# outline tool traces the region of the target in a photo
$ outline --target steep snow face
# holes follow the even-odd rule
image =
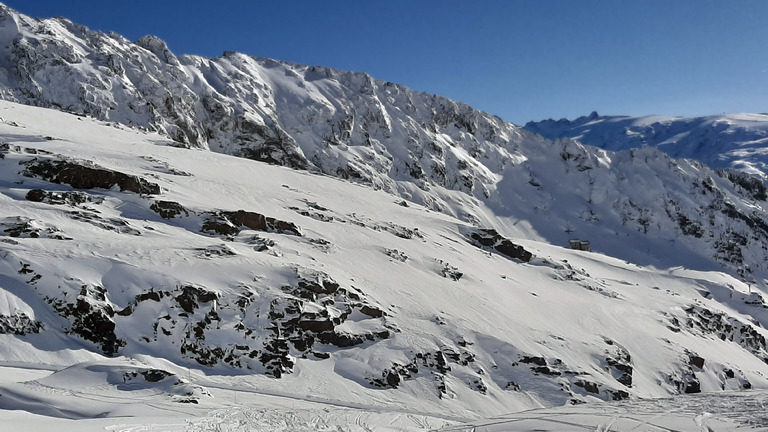
[[[515,224],[528,224],[538,237],[559,245],[568,245],[570,239],[590,240],[592,249],[641,264],[662,267],[682,266],[702,270],[724,268],[752,283],[766,284],[765,246],[768,235],[764,186],[761,182],[727,172],[717,172],[695,161],[682,159],[676,160],[653,148],[645,148],[614,153],[601,151],[567,140],[544,144],[529,153],[525,162],[507,167],[487,201],[492,210],[491,221],[507,230],[525,235]]]
[[[768,114],[732,114],[690,118],[657,116],[632,117],[624,116],[598,116],[594,111],[591,115],[580,117],[572,121],[561,119],[527,123],[524,128],[551,139],[566,138],[576,139],[585,144],[615,151],[646,146],[656,147],[673,157],[695,159],[715,168],[729,168],[768,179]]]
[[[148,404],[207,403],[206,387],[235,386],[281,396],[406,413],[468,419],[545,406],[768,387],[768,310],[764,303],[765,290],[723,273],[638,266],[612,257],[504,235],[404,201],[397,196],[325,176],[219,154],[164,146],[163,136],[46,109],[2,102],[0,106],[0,342],[0,359],[13,365],[31,363],[73,367],[34,382],[0,384],[0,409],[24,409],[54,416],[89,417],[96,413],[136,412],[137,395],[151,394]],[[529,160],[532,171],[554,157],[560,167],[588,176],[634,175],[671,162],[658,152],[584,154],[578,144],[542,142],[555,156],[543,152]],[[525,200],[556,193],[544,176],[505,179],[509,191],[530,191]],[[739,197],[725,179],[713,177],[703,188],[712,200]],[[677,165],[681,178],[706,179],[714,174],[702,166]],[[476,203],[478,214],[501,212],[497,202]],[[132,407],[119,407],[109,397],[119,390]],[[679,207],[706,215],[709,209],[693,202]],[[99,399],[97,404],[82,406],[82,394]],[[67,392],[55,406],[49,392]],[[106,359],[123,356],[139,360],[133,363]],[[671,176],[664,184],[690,185]],[[434,185],[433,190],[448,197],[453,192]],[[612,209],[593,196],[595,208]]]
[[[459,218],[480,227],[492,227],[503,233],[563,245],[574,239],[590,241],[595,250],[638,263],[661,267],[682,266],[701,270],[722,269],[751,283],[765,284],[767,263],[764,245],[768,239],[768,225],[764,215],[765,186],[744,176],[725,172],[719,174],[700,164],[674,160],[651,148],[615,154],[564,140],[554,142],[462,104],[371,78],[366,74],[259,59],[232,52],[215,59],[174,55],[162,41],[149,35],[132,44],[119,35],[94,32],[64,19],[34,20],[4,7],[0,8],[0,45],[9,47],[0,53],[0,96],[15,101],[54,108],[155,131],[169,138],[167,145],[193,147],[326,174],[396,194],[409,201]],[[667,136],[666,145],[683,135],[693,139],[688,126],[676,125],[658,136]],[[669,120],[649,117],[639,122],[652,130]],[[744,115],[730,120],[743,126],[753,119]],[[597,117],[582,121],[588,125],[599,121]]]

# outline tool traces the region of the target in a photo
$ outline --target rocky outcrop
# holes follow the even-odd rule
[[[16,312],[16,313],[9,315],[0,314],[0,334],[11,334],[19,336],[23,336],[29,334],[40,333],[44,328],[40,322],[31,318],[24,312]]]
[[[270,304],[269,317],[273,324],[270,329],[275,335],[265,346],[265,350],[259,356],[270,374],[278,377],[292,369],[291,351],[296,351],[305,357],[310,355],[319,358],[325,358],[329,355],[323,351],[323,345],[347,348],[368,342],[389,338],[390,330],[386,324],[386,314],[381,309],[365,300],[364,296],[359,290],[342,287],[327,275],[320,272],[307,272],[299,271],[297,285],[282,287],[285,296],[275,298]],[[378,330],[359,333],[351,333],[340,329],[343,323],[351,319],[379,322]]]
[[[383,387],[396,388],[404,382],[422,375],[432,375],[438,397],[443,398],[448,394],[449,389],[445,381],[446,375],[452,371],[452,367],[472,367],[475,360],[475,355],[464,349],[454,349],[447,346],[442,349],[432,352],[417,352],[407,364],[394,364],[389,368],[382,371],[380,377],[372,376],[367,379],[370,385],[377,387]],[[487,388],[483,381],[482,374],[475,372],[468,383],[472,389],[482,394],[486,394]]]
[[[19,238],[49,238],[59,240],[72,240],[67,236],[58,228],[42,221],[21,216],[0,219],[0,233],[4,233],[10,237]]]
[[[75,302],[69,302],[65,299],[47,297],[46,300],[57,313],[69,322],[67,332],[78,336],[97,345],[104,355],[113,356],[117,354],[120,348],[126,346],[126,340],[117,337],[115,333],[116,325],[113,319],[115,315],[111,305],[105,297],[106,291],[102,286],[82,285]]]
[[[32,189],[26,195],[26,199],[30,201],[56,205],[66,205],[74,207],[82,206],[93,201],[93,198],[88,193],[79,191],[47,191],[39,189]]]
[[[519,260],[525,262],[529,262],[534,255],[521,246],[515,244],[510,240],[501,236],[495,229],[479,229],[469,233],[470,242],[476,246],[493,250],[511,259]]]
[[[169,313],[149,325],[152,330],[140,329],[141,342],[149,344],[162,343],[177,344],[179,355],[202,366],[214,368],[224,365],[229,367],[263,372],[277,378],[292,372],[296,357],[322,359],[329,358],[331,352],[389,338],[393,327],[387,323],[387,313],[354,287],[343,287],[323,272],[295,268],[295,283],[264,293],[257,298],[250,292],[234,299],[200,285],[190,284],[179,285],[171,290],[153,289],[136,296],[130,304],[115,312],[115,316],[129,318],[142,310],[162,308]],[[241,320],[233,329],[244,336],[237,344],[223,344],[214,336],[223,324],[231,328],[233,316]],[[260,308],[266,306],[266,315],[260,318],[257,328],[242,319],[254,311],[250,309],[257,300]],[[344,324],[348,322],[356,323],[363,322],[367,331],[351,331]]]
[[[178,216],[189,216],[189,211],[180,204],[176,202],[170,201],[158,200],[150,205],[150,209],[165,219],[172,219]]]
[[[689,331],[712,335],[722,340],[734,342],[764,361],[768,364],[768,348],[765,337],[755,327],[725,313],[716,311],[697,305],[692,305],[685,309],[686,316],[685,327],[679,326],[675,327]]]
[[[121,191],[127,191],[145,195],[160,194],[160,187],[156,184],[139,177],[112,170],[70,161],[42,159],[36,159],[24,163],[25,167],[23,175],[42,179],[56,184],[67,184],[77,189],[90,189],[95,188],[110,189],[117,187]],[[40,198],[40,193],[34,193],[32,198]]]
[[[233,212],[228,212],[222,211],[211,213],[208,218],[203,224],[202,229],[204,231],[230,236],[237,234],[242,227],[252,230],[274,232],[301,236],[299,229],[295,224],[257,213],[241,210]]]

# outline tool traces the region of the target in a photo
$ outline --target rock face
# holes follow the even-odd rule
[[[162,218],[167,219],[171,219],[177,216],[189,216],[189,212],[180,204],[172,201],[158,200],[153,203],[149,209],[159,214]]]
[[[42,159],[44,160],[33,160],[25,163],[24,176],[35,177],[57,184],[67,184],[77,189],[86,189],[97,188],[110,189],[117,186],[120,191],[127,191],[148,195],[160,193],[160,187],[156,184],[135,176],[128,175],[117,171],[83,165],[75,162],[59,160]],[[31,199],[42,201],[44,197],[38,192],[34,192]]]
[[[203,223],[202,230],[213,232],[224,235],[233,235],[238,233],[241,227],[259,231],[272,231],[280,233],[288,233],[299,236],[301,235],[297,226],[293,223],[280,220],[257,213],[241,210],[233,212],[218,212],[211,214],[209,218]]]
[[[125,345],[126,341],[117,337],[115,333],[116,324],[113,319],[115,313],[106,298],[106,291],[103,287],[97,286],[82,285],[74,303],[69,302],[65,299],[59,298],[45,298],[52,308],[70,323],[66,331],[77,335],[88,341],[95,343],[104,355],[113,356],[117,354],[119,349]]]
[[[23,312],[17,312],[11,315],[0,315],[0,334],[13,334],[19,336],[23,336],[32,333],[39,333],[43,328],[42,324],[38,321],[32,319]]]
[[[39,189],[33,189],[28,192],[26,196],[27,201],[40,202],[57,205],[67,205],[75,207],[91,202],[92,200],[91,196],[85,192],[75,191],[66,191],[62,192],[46,191]]]
[[[502,236],[494,229],[480,229],[468,234],[473,243],[481,247],[489,248],[511,259],[517,259],[528,263],[534,255],[530,252],[526,250],[521,246],[514,244],[511,240],[507,239]]]

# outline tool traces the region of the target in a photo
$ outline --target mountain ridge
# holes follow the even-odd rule
[[[734,169],[765,180],[768,176],[768,163],[765,150],[768,143],[768,114],[728,114],[697,117],[678,117],[653,115],[636,117],[630,116],[600,116],[594,112],[587,116],[583,116],[574,120],[560,119],[526,123],[525,128],[550,139],[567,138],[576,139],[585,144],[613,151],[649,146],[658,148],[673,157],[695,159],[715,168]]]

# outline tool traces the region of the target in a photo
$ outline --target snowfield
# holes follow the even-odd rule
[[[506,416],[494,421],[498,430],[557,422],[570,425],[655,425],[686,430],[679,416],[703,427],[750,427],[761,422],[750,408],[742,411],[702,409],[700,400],[735,401],[746,407],[761,403],[766,380],[763,290],[721,272],[640,266],[602,254],[579,251],[524,238],[511,238],[522,258],[507,257],[499,236],[380,191],[327,177],[213,153],[164,146],[162,137],[73,115],[4,102],[0,106],[0,136],[3,142],[0,265],[3,375],[0,385],[0,415],[7,424],[102,430],[230,430],[434,430],[507,413],[547,407],[569,406]],[[115,170],[160,186],[159,193],[149,195],[112,188],[76,188],[36,177],[23,169],[45,160],[85,161],[79,165]],[[262,213],[283,223],[261,230],[231,223],[239,209]],[[202,230],[203,224],[230,214],[227,234]],[[698,390],[709,396],[679,396],[668,403],[681,406],[675,411],[655,399]],[[621,404],[602,404],[602,400],[629,399]],[[176,202],[179,206],[154,207],[159,202]],[[161,212],[182,209],[175,217]]]

